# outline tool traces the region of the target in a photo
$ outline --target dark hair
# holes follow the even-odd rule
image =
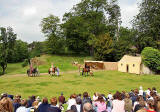
[[[45,96],[42,101],[43,104],[48,104],[48,100]]]
[[[88,97],[88,93],[86,92],[84,92],[83,95],[84,98],[87,98]]]
[[[21,105],[27,107],[27,101],[28,100],[25,99],[21,100]]]
[[[155,109],[154,101],[152,100],[148,100],[147,103],[149,107],[149,108],[154,109]]]
[[[98,100],[96,101],[100,101],[100,103],[104,102],[104,100],[101,94],[99,97],[98,95]]]

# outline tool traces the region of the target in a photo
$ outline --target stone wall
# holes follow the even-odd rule
[[[104,62],[104,70],[118,70],[118,62]]]

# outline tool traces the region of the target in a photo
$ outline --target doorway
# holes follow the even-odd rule
[[[126,67],[126,71],[128,74],[129,70],[129,65],[127,63]]]

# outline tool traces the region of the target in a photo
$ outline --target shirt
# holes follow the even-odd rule
[[[16,111],[17,112],[30,112],[30,109],[23,106],[19,107]]]

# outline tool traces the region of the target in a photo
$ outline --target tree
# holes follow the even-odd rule
[[[46,40],[46,44],[48,51],[46,52],[51,53],[53,53],[51,54],[62,52],[60,51],[64,50],[64,44],[65,46],[64,42],[65,40],[63,36],[61,35],[63,35],[60,24],[59,22],[60,22],[59,18],[53,15],[49,15],[48,17],[42,19],[41,24],[40,23],[42,33],[44,33],[47,38]]]
[[[83,52],[89,53],[86,51],[89,50],[92,55],[94,51],[93,46],[91,40],[95,39],[94,38],[94,37],[98,37],[98,35],[103,34],[106,32],[106,19],[105,14],[107,13],[106,10],[107,3],[106,0],[83,0],[75,6],[73,8],[69,13],[65,13],[63,20],[64,21],[63,28],[66,39],[67,44],[70,50],[72,50],[78,53]]]
[[[8,62],[7,57],[10,52],[12,52],[16,38],[17,35],[15,34],[14,33],[12,28],[10,27],[6,28],[8,29],[1,27],[0,29],[1,33],[0,38],[0,52],[1,50],[0,57],[0,65],[2,69],[2,74],[5,74],[5,71],[7,67],[7,60]]]
[[[111,53],[113,49],[112,48],[112,39],[109,35],[108,33],[100,35],[99,36],[99,37],[95,39],[94,46],[95,51],[95,55],[94,56],[96,60],[105,60],[106,55],[110,54]]]
[[[111,37],[113,37],[113,40],[117,40],[118,42],[119,38],[119,27],[121,23],[121,19],[120,16],[121,18],[120,8],[118,4],[118,0],[111,0],[107,7],[107,14],[109,14],[108,22],[109,26],[108,24],[108,29],[110,33]]]
[[[133,21],[133,26],[135,30],[136,28],[137,34],[136,38],[137,42],[139,41],[140,42],[136,44],[139,50],[139,54],[145,47],[149,46],[152,47],[159,49],[160,49],[160,31],[159,27],[160,21],[160,1],[158,0],[142,0],[142,3],[140,5],[140,9],[139,14],[135,17]]]
[[[142,55],[143,63],[147,66],[152,70],[157,73],[160,73],[160,51],[157,49],[155,49],[151,47],[148,47],[144,48],[144,49],[141,54]]]
[[[29,55],[28,50],[28,44],[27,43],[22,41],[23,40],[16,40],[13,48],[12,49],[13,54],[12,52],[12,54],[7,56],[7,62],[12,63],[18,62],[22,62],[24,59],[28,59]]]

